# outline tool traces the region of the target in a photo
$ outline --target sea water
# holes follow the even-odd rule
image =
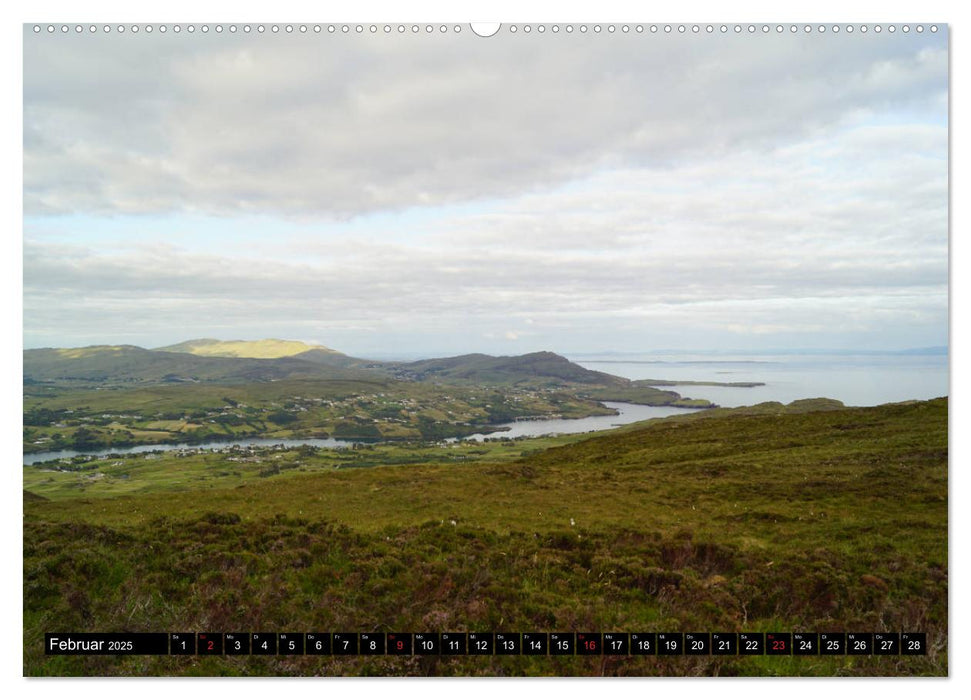
[[[799,399],[825,397],[839,400],[849,406],[870,406],[910,400],[924,400],[949,395],[948,355],[942,354],[911,355],[895,354],[793,354],[765,355],[663,354],[576,356],[571,359],[586,368],[632,379],[657,379],[678,381],[743,382],[759,382],[765,385],[750,388],[682,385],[660,388],[673,390],[686,397],[707,399],[723,407],[736,407],[771,401],[786,403]]]

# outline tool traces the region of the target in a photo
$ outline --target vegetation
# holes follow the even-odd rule
[[[319,437],[402,439],[437,439],[496,431],[495,425],[522,417],[581,417],[616,413],[595,400],[564,391],[520,388],[491,389],[384,380],[376,382],[348,381],[287,381],[229,385],[208,383],[105,389],[91,389],[25,386],[23,448],[26,453],[77,447],[77,431],[83,431],[86,445],[103,448],[255,437],[272,438]]]
[[[466,356],[409,363],[383,363],[353,358],[329,349],[291,341],[220,341],[203,339],[153,351],[131,346],[95,346],[87,348],[29,350],[24,352],[24,452],[115,447],[253,437],[334,437],[385,439],[438,439],[494,431],[496,425],[522,418],[572,418],[613,414],[600,401],[616,400],[661,406],[712,407],[708,400],[683,399],[679,394],[585,369],[554,353],[536,353],[515,357]]]
[[[709,408],[713,406],[708,400],[700,399],[683,398],[675,392],[662,390],[646,385],[637,385],[632,382],[630,386],[609,387],[592,389],[581,393],[584,397],[599,401],[614,401],[652,405],[666,405],[689,408]]]
[[[479,446],[385,445],[349,451],[269,451],[261,455],[214,453],[105,464],[55,472],[25,466],[24,533],[24,673],[28,675],[601,675],[947,675],[947,399],[849,410],[826,400],[708,412],[621,428],[592,438],[572,436],[537,442],[496,439]],[[52,629],[82,631],[926,631],[930,653],[922,657],[106,657],[45,657],[43,633]],[[73,483],[101,472],[83,488]]]
[[[266,339],[258,341],[222,341],[214,339],[198,339],[156,349],[167,352],[179,352],[210,357],[239,357],[265,359],[269,359],[293,356],[313,350],[329,353],[340,354],[335,351],[320,345],[312,345],[301,342],[276,339]]]
[[[425,360],[408,363],[389,363],[388,367],[400,378],[406,378],[419,381],[433,379],[493,385],[561,386],[565,383],[613,386],[625,386],[631,383],[627,379],[586,369],[553,352],[537,352],[519,356],[505,357],[496,357],[480,354],[473,354],[449,358]]]

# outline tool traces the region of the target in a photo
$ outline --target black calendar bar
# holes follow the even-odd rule
[[[332,638],[332,644],[333,654],[338,655],[358,655],[358,635],[354,633],[333,633]]]
[[[495,654],[500,655],[519,655],[521,651],[521,635],[518,633],[496,633],[495,638]]]
[[[445,632],[441,634],[440,640],[441,642],[441,655],[464,655],[468,653],[468,635],[464,633]]]
[[[359,636],[359,654],[366,655],[382,655],[386,653],[385,633],[361,633]]]
[[[572,633],[550,633],[550,655],[574,655],[576,651],[576,634]]]
[[[876,655],[898,655],[900,652],[901,635],[897,633],[874,633],[874,648],[873,653]]]
[[[606,655],[628,655],[630,652],[630,635],[626,633],[608,632],[603,634],[603,653]]]
[[[792,654],[792,633],[771,632],[765,634],[765,651],[766,655],[784,656]]]
[[[469,633],[467,643],[468,654],[473,655],[493,655],[495,648],[495,634],[491,633]]]
[[[277,655],[277,633],[260,632],[262,633],[253,633],[250,640],[252,653],[254,655]]]
[[[438,655],[443,653],[441,643],[441,636],[437,633],[417,633],[413,635],[413,645],[414,653],[420,655]]]
[[[305,635],[302,633],[280,633],[278,639],[278,644],[279,654],[284,655],[304,655],[304,649]]]
[[[64,633],[45,633],[45,654],[50,655],[167,655],[169,651],[169,633]]]
[[[685,639],[684,654],[688,655],[701,656],[710,655],[711,634],[707,633],[692,632],[690,633],[685,633]]]
[[[632,633],[629,635],[630,643],[630,653],[634,655],[655,655],[657,651],[657,639],[658,635],[655,633]]]
[[[164,655],[187,656],[257,655],[272,656],[301,655],[393,655],[572,656],[610,655],[617,656],[816,656],[821,655],[918,656],[927,655],[927,634],[920,632],[828,632],[820,633],[798,632],[603,632],[445,632],[441,633],[381,632],[348,633],[344,632],[268,632],[82,633],[45,633],[45,655]]]
[[[847,633],[847,654],[852,655],[869,655],[873,654],[874,635],[871,633]]]
[[[331,634],[315,632],[305,634],[305,646],[306,654],[311,655],[331,655],[332,651]]]
[[[196,647],[199,655],[223,655],[223,633],[198,633]]]
[[[657,655],[684,655],[684,633],[659,633],[657,636]]]
[[[739,655],[761,655],[765,654],[765,634],[760,632],[756,633],[748,632],[739,633]]]
[[[233,633],[227,633],[223,635],[224,649],[227,655],[250,655],[250,639],[251,635],[249,633],[235,632]]]
[[[579,655],[599,655],[612,652],[603,650],[603,635],[599,633],[587,632],[583,632],[576,635],[576,653]]]
[[[926,633],[903,633],[901,641],[901,649],[900,653],[904,655],[926,655],[926,650],[927,644],[926,637]]]
[[[170,654],[175,655],[196,655],[196,635],[193,633],[171,633],[169,637]]]
[[[388,633],[387,638],[387,653],[390,655],[412,655],[413,645],[413,635],[410,633]]]
[[[822,633],[819,635],[820,641],[820,654],[825,655],[846,655],[846,633]]]
[[[717,632],[712,634],[711,649],[712,655],[738,655],[738,633]]]
[[[793,655],[806,656],[819,655],[819,634],[815,633],[797,632],[793,634]]]
[[[524,633],[522,636],[522,647],[524,655],[546,656],[549,652],[549,639],[550,635],[546,633]]]

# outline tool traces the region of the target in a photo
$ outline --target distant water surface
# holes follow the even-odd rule
[[[619,411],[618,415],[594,416],[576,419],[528,420],[499,424],[501,431],[487,435],[477,434],[462,439],[480,440],[486,437],[510,438],[519,437],[529,437],[559,433],[568,434],[610,429],[620,425],[652,418],[688,413],[698,410],[670,407],[653,407],[617,402],[603,402],[609,407]],[[64,450],[23,454],[23,465],[30,465],[54,459],[67,459],[80,455],[94,455],[103,456],[109,454],[125,455],[177,450],[227,450],[233,446],[248,447],[266,447],[281,445],[291,448],[307,445],[323,448],[348,448],[357,443],[374,443],[380,440],[351,440],[327,438],[284,439],[276,438],[241,438],[228,441],[210,441],[193,444],[188,443],[144,445],[129,447],[104,448],[88,451]]]
[[[664,406],[653,407],[627,403],[604,401],[603,404],[618,411],[619,415],[594,416],[575,419],[527,420],[501,424],[500,427],[509,429],[487,435],[477,434],[462,439],[478,440],[487,437],[511,438],[520,437],[532,437],[549,434],[570,434],[604,430],[634,422],[656,418],[695,412],[703,409],[695,409]]]
[[[657,354],[571,358],[583,367],[632,379],[661,379],[678,381],[761,382],[766,386],[747,388],[680,385],[669,387],[683,396],[707,399],[721,406],[734,407],[772,401],[787,403],[798,399],[822,397],[837,399],[849,406],[871,406],[914,399],[923,400],[949,395],[948,359],[946,355],[733,355],[669,355]]]

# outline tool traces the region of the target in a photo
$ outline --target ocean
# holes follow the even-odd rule
[[[782,354],[778,355],[652,354],[636,355],[576,356],[569,358],[586,368],[632,379],[658,379],[678,381],[760,382],[765,385],[750,388],[679,385],[668,387],[686,397],[707,399],[723,407],[736,407],[771,401],[786,403],[799,399],[825,397],[839,400],[848,406],[871,406],[909,400],[923,400],[949,395],[949,375],[948,356],[944,354]]]

